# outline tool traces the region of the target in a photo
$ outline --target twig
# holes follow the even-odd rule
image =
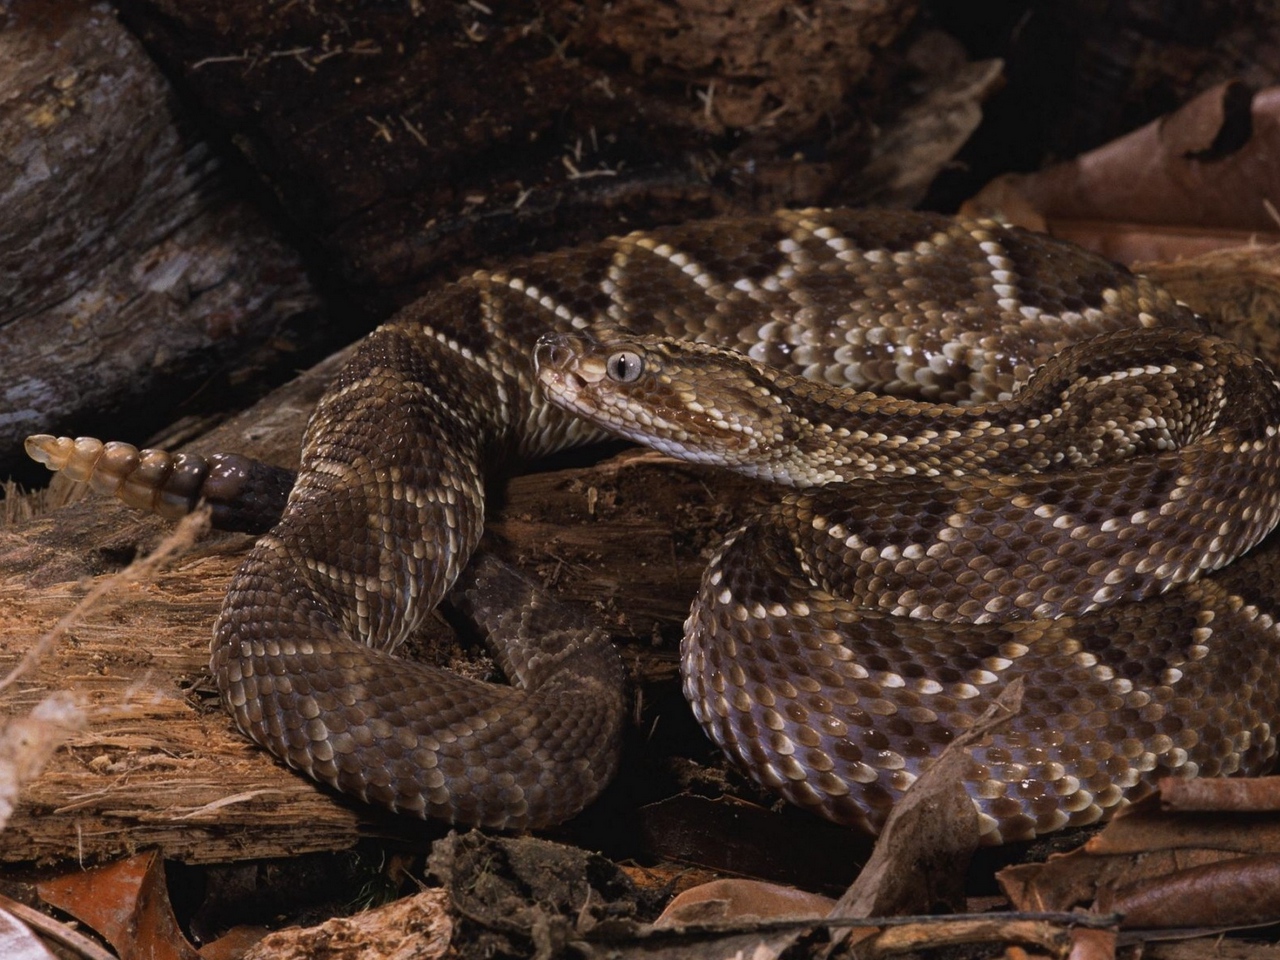
[[[116,960],[115,955],[104,949],[94,941],[72,929],[65,924],[39,911],[0,894],[0,907],[42,935],[76,952],[89,960]]]
[[[733,934],[802,931],[818,926],[838,928],[853,927],[895,928],[928,925],[998,923],[1039,923],[1093,929],[1109,929],[1118,925],[1122,918],[1117,914],[1092,914],[1063,911],[996,911],[985,913],[962,913],[931,915],[912,915],[854,918],[836,918],[822,915],[774,918],[749,921],[712,922],[655,928],[652,935],[660,935],[667,932]]]

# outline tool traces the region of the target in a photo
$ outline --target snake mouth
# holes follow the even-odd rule
[[[575,349],[574,342],[584,338],[561,334],[546,334],[539,338],[534,347],[534,362],[536,377],[545,397],[556,405],[575,411],[584,383],[583,379],[575,372],[576,361],[581,349]]]
[[[571,373],[543,368],[538,370],[538,384],[544,398],[551,404],[572,413],[581,414],[580,398],[582,386],[581,380]]]

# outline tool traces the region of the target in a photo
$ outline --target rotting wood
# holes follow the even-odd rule
[[[441,827],[384,815],[342,799],[293,774],[238,734],[218,704],[206,671],[210,630],[228,580],[252,539],[245,535],[211,533],[154,578],[113,590],[55,645],[38,668],[0,695],[0,715],[22,714],[52,689],[69,689],[82,697],[90,718],[88,730],[57,755],[44,774],[31,785],[0,842],[0,861],[99,860],[147,846],[158,846],[165,856],[190,861],[226,861],[350,847],[361,835],[390,835],[412,842],[439,835]],[[490,527],[495,548],[564,597],[597,604],[606,623],[620,635],[641,638],[623,649],[635,675],[668,688],[675,687],[675,646],[709,546],[716,541],[707,526],[726,532],[733,517],[721,506],[726,482],[738,493],[728,499],[749,508],[751,486],[631,451],[601,465],[550,470],[516,477]],[[96,498],[73,503],[0,532],[0,673],[4,673],[97,582],[163,537],[168,524],[133,514],[111,501]],[[234,449],[288,464],[316,395],[330,379],[340,354],[193,445],[203,452]],[[421,643],[451,645],[453,633],[439,616],[430,620]]]

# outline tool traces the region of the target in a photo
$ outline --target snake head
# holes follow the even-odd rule
[[[790,438],[788,410],[773,386],[778,375],[736,353],[707,345],[658,337],[599,340],[581,335],[549,334],[539,339],[535,351],[536,374],[544,397],[550,402],[612,432],[684,460],[726,466],[751,475],[769,476],[775,449]]]

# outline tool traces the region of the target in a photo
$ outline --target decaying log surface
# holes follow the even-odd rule
[[[36,670],[0,694],[0,716],[22,715],[52,690],[71,690],[83,698],[91,723],[25,792],[24,802],[0,839],[2,860],[101,859],[146,846],[158,846],[167,857],[191,861],[221,861],[345,848],[369,833],[412,839],[438,835],[441,828],[386,816],[336,797],[283,768],[239,735],[218,703],[206,670],[210,631],[225,585],[251,542],[248,536],[211,533],[156,577],[122,585],[75,622]],[[753,486],[631,450],[599,465],[546,470],[515,478],[490,528],[493,548],[566,598],[592,603],[627,644],[623,652],[644,689],[661,689],[672,703],[679,629],[716,530],[727,531],[733,513],[722,502],[750,510]],[[0,675],[7,672],[90,588],[160,541],[169,525],[133,514],[111,501],[92,497],[0,531]],[[309,411],[343,355],[339,354],[192,446],[203,451],[240,450],[283,464],[294,462],[299,437]],[[457,650],[452,630],[437,616],[416,644]]]
[[[288,215],[318,242],[365,301],[400,304],[442,268],[517,251],[552,248],[637,227],[723,212],[822,203],[860,167],[874,138],[876,95],[853,96],[914,17],[916,1],[772,0],[591,3],[563,0],[540,3],[263,4],[254,0],[118,0],[123,17],[170,76],[190,90],[270,185]]]
[[[317,303],[298,256],[244,199],[235,196],[211,150],[181,118],[173,93],[143,50],[105,5],[57,0],[11,4],[0,12],[0,156],[7,158],[0,166],[0,368],[0,477],[23,464],[21,441],[26,434],[62,429],[98,430],[124,410],[150,403],[149,430],[172,418],[172,401],[207,385],[246,376],[279,348],[267,342],[294,322],[316,322]]]

